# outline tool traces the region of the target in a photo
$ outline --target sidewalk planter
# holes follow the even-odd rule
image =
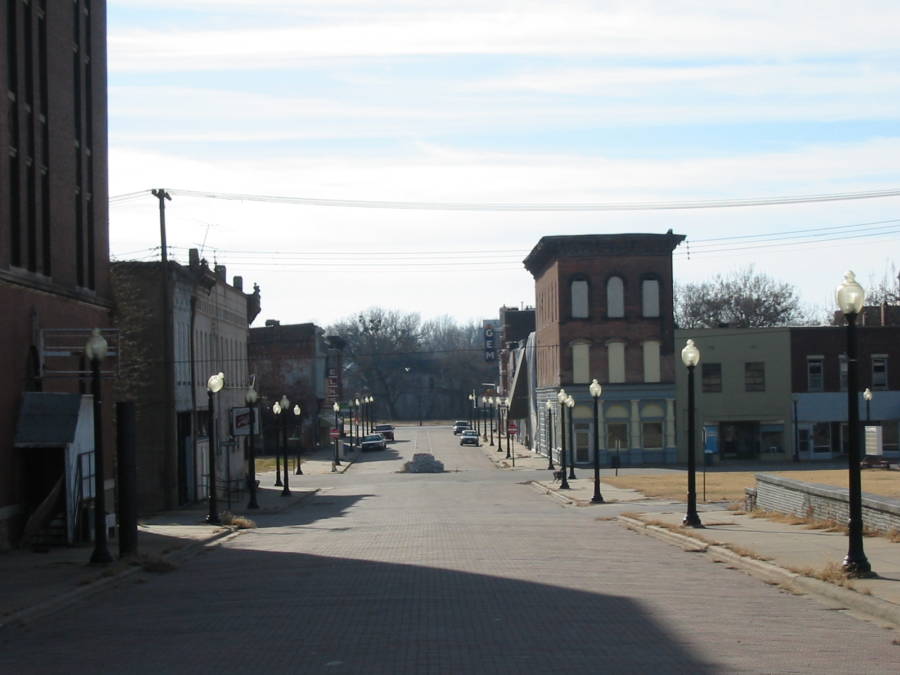
[[[814,483],[808,483],[784,477],[767,474],[757,474],[756,504],[759,509],[821,520],[829,520],[845,524],[849,518],[848,489]],[[893,530],[900,530],[900,500],[863,493],[862,498],[863,521],[865,528],[880,532],[889,532]]]

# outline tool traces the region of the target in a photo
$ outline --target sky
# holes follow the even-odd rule
[[[108,50],[111,255],[116,259],[159,259],[158,187],[172,192],[165,211],[170,258],[186,262],[189,247],[261,288],[263,309],[254,326],[268,319],[325,326],[374,305],[464,322],[497,316],[499,306],[534,305],[533,279],[521,262],[542,236],[668,231],[688,236],[673,256],[676,284],[697,283],[747,267],[795,286],[804,304],[823,317],[834,308],[834,288],[850,268],[865,287],[895,275],[900,261],[900,196],[731,208],[646,208],[682,204],[900,190],[900,4],[892,1],[745,1],[642,0],[581,2],[512,0],[108,0]],[[267,199],[258,196],[336,201],[339,205]],[[466,204],[478,209],[435,208]],[[609,209],[627,203],[640,209]]]

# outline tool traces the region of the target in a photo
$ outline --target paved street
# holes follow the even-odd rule
[[[283,513],[259,516],[257,529],[246,531],[162,574],[145,574],[28,626],[0,630],[0,672],[119,673],[331,672],[336,673],[685,672],[895,673],[900,659],[896,634],[805,597],[792,596],[737,571],[626,530],[606,519],[622,510],[616,505],[569,507],[525,484],[529,478],[546,479],[546,472],[497,470],[481,448],[460,448],[447,427],[401,428],[389,451],[364,454],[346,473],[297,477],[304,487],[320,487],[320,492]],[[414,452],[429,452],[445,463],[445,474],[399,474]]]

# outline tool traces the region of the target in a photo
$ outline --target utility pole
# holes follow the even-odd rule
[[[168,259],[165,214],[165,201],[173,198],[164,188],[150,190],[152,195],[159,200],[161,258],[161,286],[163,315],[162,320],[163,367],[165,392],[163,399],[163,418],[165,422],[164,463],[165,478],[168,485],[174,486],[177,494],[178,480],[177,459],[173,457],[173,448],[172,437],[174,433],[174,425],[173,416],[175,404],[173,377],[174,357],[172,344],[173,320],[169,286]],[[167,490],[165,497],[168,508],[174,508],[179,498],[172,499]]]

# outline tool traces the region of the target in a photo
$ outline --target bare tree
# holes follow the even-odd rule
[[[796,325],[810,322],[810,318],[802,308],[795,288],[790,284],[778,281],[764,274],[757,274],[752,265],[727,276],[718,275],[710,281],[697,284],[675,285],[675,316],[677,325],[682,328],[699,328],[726,325],[736,327],[758,327]]]
[[[890,274],[886,268],[881,280],[876,282],[871,278],[866,294],[866,305],[880,305],[884,303],[891,305],[896,305],[900,304],[900,276],[897,272],[896,266],[891,264]]]

